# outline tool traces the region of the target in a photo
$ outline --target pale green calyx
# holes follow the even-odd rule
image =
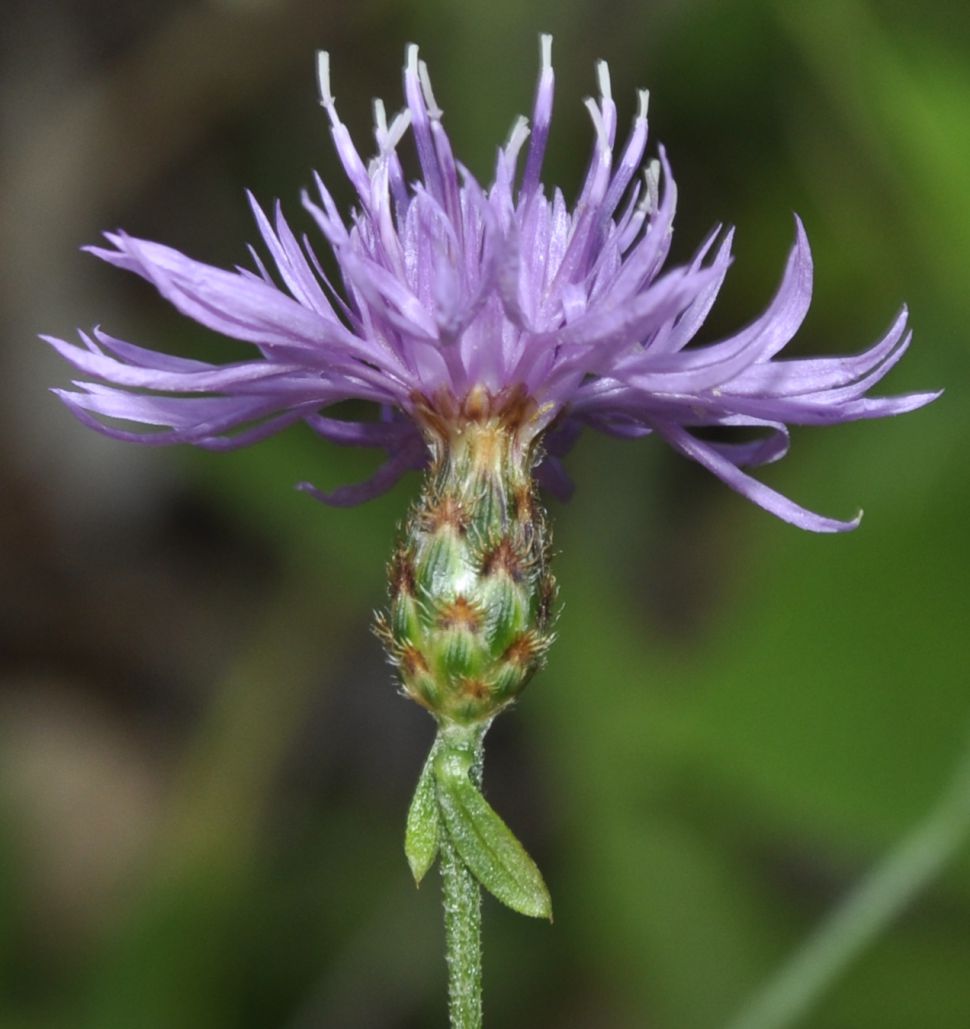
[[[439,406],[422,408],[419,414],[433,457],[421,496],[411,512],[389,567],[390,610],[378,627],[406,694],[431,712],[441,724],[473,724],[488,721],[517,696],[540,665],[552,640],[550,629],[556,584],[547,569],[549,543],[545,520],[532,479],[537,442],[531,428],[534,405],[519,392],[494,398],[484,391],[473,391],[460,406],[442,413]]]

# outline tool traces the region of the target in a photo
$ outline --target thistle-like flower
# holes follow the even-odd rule
[[[808,512],[741,470],[780,459],[787,450],[789,424],[830,424],[907,412],[934,399],[933,392],[874,399],[866,394],[903,355],[910,339],[903,308],[882,340],[858,356],[779,360],[808,311],[813,263],[801,222],[777,293],[762,316],[728,339],[692,347],[730,265],[732,232],[713,231],[688,265],[666,270],[677,192],[663,148],[638,179],[647,143],[647,92],[641,92],[626,146],[616,151],[617,115],[605,62],[597,66],[600,98],[586,101],[595,132],[586,182],[571,209],[558,188],[549,195],[540,178],[554,100],[550,37],[542,37],[542,61],[531,127],[520,117],[497,157],[494,181],[486,191],[454,158],[424,64],[409,46],[404,74],[405,109],[388,123],[381,102],[375,103],[376,154],[366,166],[338,115],[330,87],[328,55],[319,54],[319,86],[338,156],[360,202],[346,223],[320,178],[302,200],[335,255],[344,289],[331,285],[307,236],[298,241],[277,204],[272,222],[251,196],[250,203],[276,277],[253,250],[256,271],[213,268],[160,244],[113,232],[92,254],[147,278],[179,311],[223,335],[256,345],[258,358],[220,366],[162,355],[95,330],[79,345],[43,337],[84,374],[98,380],[55,391],[82,421],[115,438],[150,444],[189,443],[216,450],[245,446],[300,420],[335,443],[383,447],[390,458],[369,482],[325,494],[304,483],[300,487],[332,504],[355,504],[388,489],[406,470],[423,466],[442,435],[460,429],[468,396],[475,394],[495,413],[512,397],[522,437],[542,441],[538,481],[555,495],[571,490],[560,460],[584,426],[625,438],[658,435],[754,502],[800,527],[821,532],[853,528],[859,520],[839,521]],[[350,397],[380,404],[379,420],[353,424],[321,413]],[[693,431],[711,427],[757,429],[764,435],[757,442],[710,442]],[[397,150],[409,129],[416,147],[422,179],[407,184]],[[137,423],[157,431],[128,431],[102,419]]]
[[[617,112],[605,63],[598,66],[599,99],[586,101],[595,134],[588,173],[573,205],[541,181],[554,95],[550,37],[542,37],[540,71],[531,124],[521,117],[498,152],[493,182],[486,189],[454,158],[425,66],[412,45],[404,68],[405,109],[388,121],[382,103],[375,103],[376,154],[365,164],[336,110],[326,53],[319,56],[318,81],[338,157],[357,195],[357,208],[344,220],[322,180],[302,200],[333,253],[341,282],[331,283],[309,237],[297,238],[277,205],[272,219],[249,197],[269,263],[252,251],[256,270],[212,268],[168,247],[116,232],[91,253],[144,277],[182,313],[213,330],[258,348],[252,360],[217,365],[163,355],[93,329],[79,345],[44,337],[89,380],[57,393],[81,421],[115,438],[150,444],[188,443],[215,450],[245,446],[301,420],[332,443],[382,447],[389,457],[370,481],[324,493],[306,482],[299,487],[330,504],[353,505],[390,488],[406,470],[428,467],[424,490],[412,511],[390,566],[390,608],[378,626],[406,693],[435,714],[440,739],[420,782],[409,821],[408,856],[419,879],[442,845],[504,901],[530,914],[546,913],[549,904],[537,872],[474,787],[481,735],[493,717],[521,691],[549,646],[555,587],[548,569],[548,537],[535,483],[562,497],[572,489],[561,461],[584,426],[627,439],[655,434],[763,508],[807,530],[832,533],[857,525],[811,513],[743,471],[785,455],[790,424],[830,424],[908,412],[934,399],[933,392],[874,399],[867,393],[898,362],[911,340],[904,308],[881,340],[858,356],[792,360],[779,357],[805,317],[812,289],[812,260],[801,221],[777,293],[761,316],[727,339],[694,344],[731,263],[732,232],[715,229],[685,266],[667,267],[677,193],[663,147],[646,166],[648,94],[641,91],[626,143],[617,147]],[[348,398],[375,403],[374,420],[351,422],[324,412]],[[420,180],[408,183],[397,151],[409,131],[417,152]],[[741,441],[708,438],[708,429],[743,429]],[[490,840],[488,859],[475,851],[474,835]]]

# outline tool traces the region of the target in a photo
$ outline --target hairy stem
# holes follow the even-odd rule
[[[449,989],[449,1012],[451,1029],[482,1029],[482,997],[481,889],[476,879],[459,855],[453,842],[445,830],[440,843],[440,861]],[[471,778],[480,788],[482,780],[483,745],[484,728],[463,732],[456,749],[470,750],[472,755]]]
[[[440,852],[446,944],[446,955],[449,977],[449,1014],[452,1029],[480,1029],[482,1022],[481,892],[477,881],[458,855],[451,841],[445,835]]]

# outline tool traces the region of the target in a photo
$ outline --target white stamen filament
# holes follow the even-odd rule
[[[646,190],[642,203],[643,209],[647,212],[653,211],[659,204],[659,189],[660,165],[658,160],[652,159],[644,171],[644,179]]]
[[[375,134],[382,157],[395,149],[410,125],[411,121],[411,114],[409,110],[405,109],[397,113],[388,127],[385,105],[380,98],[374,98],[373,107],[375,127]]]
[[[428,69],[425,61],[420,61],[418,65],[418,72],[422,91],[428,110],[429,116],[433,119],[440,119],[443,113],[441,109],[437,104],[432,89]]]
[[[373,103],[373,111],[377,137],[379,142],[383,145],[383,141],[386,137],[388,131],[385,106],[381,98],[374,98]]]
[[[408,44],[406,48],[406,73],[408,77],[418,78],[418,46],[415,44]]]
[[[410,110],[404,109],[396,114],[387,131],[386,147],[390,150],[395,149],[411,124],[412,116]]]
[[[638,120],[646,120],[648,115],[650,94],[649,90],[638,90],[638,111],[637,116]]]
[[[608,136],[606,126],[600,108],[592,98],[586,98],[584,102],[590,114],[599,142],[604,150],[609,150]]]
[[[528,120],[523,116],[519,116],[514,123],[509,135],[505,150],[506,156],[510,164],[513,165],[523,144],[530,134],[530,130],[528,126]]]
[[[601,98],[608,101],[612,99],[610,75],[608,66],[605,61],[598,61],[596,68]]]
[[[334,106],[334,99],[331,91],[330,74],[330,63],[329,52],[321,50],[317,52],[317,79],[320,102],[329,112]]]
[[[552,69],[552,44],[553,38],[551,34],[540,34],[540,41],[541,66],[540,75]]]

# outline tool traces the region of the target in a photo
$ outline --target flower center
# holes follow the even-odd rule
[[[489,440],[501,435],[517,442],[524,451],[530,451],[548,422],[542,417],[543,409],[522,384],[493,392],[481,385],[476,385],[460,399],[444,388],[430,397],[418,392],[412,395],[412,416],[423,432],[433,452],[438,453],[441,449],[466,446],[468,440],[476,440],[478,445],[490,447]]]

